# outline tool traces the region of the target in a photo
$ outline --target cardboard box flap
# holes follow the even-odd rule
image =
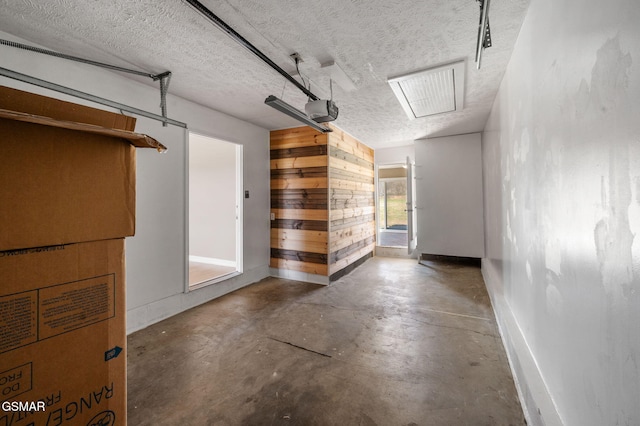
[[[46,117],[19,112],[0,109],[0,118],[31,123],[53,127],[75,130],[93,134],[122,138],[127,141],[132,145],[139,148],[154,148],[159,152],[166,152],[167,148],[155,139],[147,135],[124,130],[111,129],[95,125],[68,121],[58,120]]]
[[[60,120],[91,124],[103,127],[123,130],[134,131],[135,129],[136,118],[131,116],[124,115],[56,99],[3,86],[0,86],[0,109],[3,109],[41,116],[49,117]]]

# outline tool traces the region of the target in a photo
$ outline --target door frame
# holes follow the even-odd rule
[[[415,174],[415,162],[412,162],[410,157],[406,156],[406,161],[407,177],[406,175],[407,183],[406,205],[407,221],[407,252],[410,256],[417,249],[417,216]]]
[[[375,174],[374,178],[375,192],[375,209],[376,243],[376,247],[379,249],[391,249],[393,250],[402,249],[403,246],[393,247],[380,245],[381,237],[381,221],[379,208],[380,190],[380,184],[382,180],[394,180],[401,181],[407,178],[404,177],[379,178],[379,170],[385,168],[396,167],[400,168],[405,166],[405,162],[390,162],[392,163],[375,164]],[[395,233],[408,233],[408,230],[386,230],[386,227],[384,232]]]
[[[185,231],[184,235],[185,239],[184,286],[184,293],[186,293],[220,282],[230,279],[243,273],[243,257],[244,251],[243,247],[244,235],[244,194],[243,169],[244,165],[243,154],[244,147],[242,144],[209,135],[205,132],[196,131],[196,130],[185,129],[185,180],[184,204],[185,208],[184,215]],[[189,138],[191,134],[225,143],[233,144],[235,147],[235,199],[236,203],[235,208],[236,215],[235,222],[235,236],[236,248],[235,252],[236,271],[230,274],[209,280],[195,286],[189,286],[189,257],[190,253],[189,236],[190,229],[189,222],[189,203],[190,191],[189,186],[190,164],[189,160],[190,152]]]

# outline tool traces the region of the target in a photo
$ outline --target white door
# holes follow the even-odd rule
[[[415,163],[412,163],[408,156],[406,160],[407,166],[407,188],[406,186],[407,193],[406,195],[407,199],[406,203],[407,221],[407,230],[408,254],[412,254],[415,250],[417,246],[416,214],[415,200],[416,196],[416,191],[414,179],[415,173]]]

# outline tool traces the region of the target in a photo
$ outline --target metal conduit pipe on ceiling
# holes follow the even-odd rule
[[[319,100],[320,98],[314,94],[308,89],[300,83],[292,76],[281,68],[262,52],[243,37],[205,6],[197,0],[183,0],[187,3],[235,41],[239,44],[244,47],[284,77],[293,84],[312,100]]]

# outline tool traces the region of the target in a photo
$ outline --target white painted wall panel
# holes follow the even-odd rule
[[[487,248],[487,258],[482,262],[484,274],[531,425],[640,425],[640,247],[640,43],[640,4],[635,0],[614,0],[607,2],[591,0],[533,0],[483,135]]]
[[[394,164],[406,164],[406,158],[409,157],[413,161],[415,161],[415,148],[413,144],[404,146],[389,148],[383,148],[375,150],[375,165]]]
[[[420,140],[415,141],[416,171],[416,193],[418,244],[418,251],[422,253],[466,257],[482,258],[484,254],[481,137],[479,133]]]

